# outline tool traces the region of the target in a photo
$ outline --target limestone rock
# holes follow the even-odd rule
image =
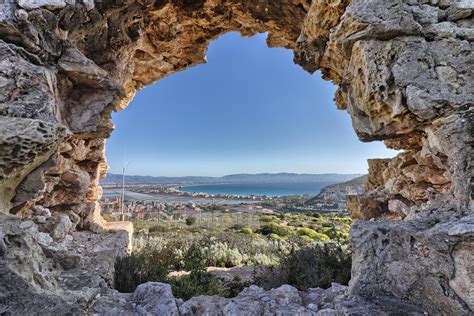
[[[466,277],[463,283],[467,286],[473,282],[472,277],[466,276],[472,268],[467,262],[467,257],[473,242],[474,219],[473,215],[465,216],[458,216],[455,222],[437,224],[432,218],[419,219],[406,222],[388,222],[374,221],[364,222],[360,221],[353,225],[351,232],[351,239],[354,244],[353,265],[352,276],[349,289],[351,293],[374,298],[384,294],[400,299],[404,299],[420,306],[431,314],[447,314],[464,315],[469,313],[469,305],[468,292],[462,291],[458,282],[461,278]],[[405,296],[408,290],[411,293],[409,297]]]
[[[179,308],[180,314],[185,315],[220,314],[229,315],[270,315],[279,313],[283,314],[287,313],[291,314],[298,313],[310,315],[316,314],[302,305],[302,300],[297,289],[288,285],[284,285],[279,288],[266,291],[256,286],[251,286],[242,291],[238,296],[232,299],[228,299],[215,297],[209,297],[201,296],[193,298],[183,303]]]
[[[139,88],[204,61],[208,44],[220,35],[234,30],[246,36],[267,31],[269,47],[284,47],[295,52],[295,61],[311,72],[321,70],[323,77],[338,85],[336,105],[350,114],[355,131],[362,141],[379,140],[401,152],[394,158],[369,162],[369,179],[364,195],[349,198],[350,209],[357,222],[352,229],[351,237],[354,245],[353,276],[345,304],[336,297],[332,303],[300,302],[304,295],[289,287],[268,291],[251,287],[234,299],[212,298],[194,298],[178,307],[182,313],[210,312],[287,313],[390,314],[399,309],[413,314],[420,313],[410,302],[433,314],[469,314],[473,302],[465,290],[472,287],[470,262],[472,257],[472,198],[474,97],[472,62],[474,34],[472,1],[353,0],[225,1],[99,1],[18,0],[5,2],[0,8],[0,278],[2,283],[0,313],[29,314],[40,309],[46,313],[79,314],[94,304],[127,314],[134,311],[131,297],[110,290],[115,255],[128,251],[130,227],[106,227],[96,203],[101,194],[99,180],[107,170],[104,145],[113,128],[111,112],[125,107]],[[26,219],[24,226],[9,218],[13,215]],[[83,231],[68,230],[71,222]],[[97,266],[99,272],[90,272],[90,266]],[[104,300],[97,297],[104,290]]]
[[[137,313],[144,315],[168,315],[172,316],[179,315],[178,308],[176,304],[175,299],[171,291],[171,286],[168,284],[150,282],[139,285],[133,295],[133,301],[136,305]]]
[[[56,239],[57,240],[61,240],[65,238],[66,236],[70,231],[73,226],[73,224],[70,219],[68,215],[64,214],[59,214],[56,222],[53,229],[52,230],[52,237]]]
[[[20,6],[25,9],[29,10],[36,9],[43,7],[53,10],[56,9],[60,9],[66,6],[66,1],[62,0],[17,0],[19,5]]]
[[[82,1],[85,6],[87,10],[88,11],[89,11],[95,8],[94,0],[84,0]]]
[[[96,298],[99,293],[106,294],[109,290],[106,284],[111,284],[112,280],[115,257],[126,254],[128,241],[128,233],[122,231],[114,233],[102,234],[96,234],[89,232],[73,232],[70,239],[66,238],[59,242],[52,239],[49,234],[38,231],[38,227],[31,221],[23,222],[17,219],[1,219],[0,224],[0,284],[0,296],[4,299],[0,303],[0,313],[9,313],[13,315],[82,314],[88,305]]]
[[[423,311],[412,305],[404,303],[385,297],[373,301],[356,296],[347,297],[347,287],[333,283],[330,289],[311,289],[306,292],[302,292],[288,285],[267,291],[254,285],[245,289],[234,298],[229,299],[215,296],[199,296],[183,302],[173,297],[169,285],[150,282],[139,286],[134,294],[122,294],[111,292],[97,299],[91,307],[91,311],[96,315],[175,315],[179,311],[179,315],[330,315],[392,315],[397,313],[407,315],[424,315]]]

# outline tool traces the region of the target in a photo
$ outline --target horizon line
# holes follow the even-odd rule
[[[125,174],[125,176],[131,176],[150,177],[173,178],[196,177],[219,178],[228,176],[241,175],[278,175],[282,174],[301,175],[365,175],[368,173],[357,173],[359,172],[351,173],[339,173],[335,172],[315,173],[308,173],[286,172],[274,172],[276,173],[268,172],[252,173],[248,173],[242,172],[244,173],[235,173],[227,174],[220,176],[195,175],[170,176],[152,175]],[[107,175],[114,175],[123,176],[119,173],[108,172]]]

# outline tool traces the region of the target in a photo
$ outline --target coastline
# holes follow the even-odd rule
[[[320,182],[272,182],[238,183],[203,184],[181,185],[173,187],[173,189],[185,194],[224,196],[243,197],[253,198],[257,197],[262,198],[282,198],[290,196],[315,196],[321,192],[321,190],[329,185],[334,184],[332,181],[322,181]]]

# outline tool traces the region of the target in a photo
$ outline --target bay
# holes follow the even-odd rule
[[[336,182],[281,182],[277,183],[234,183],[216,184],[196,185],[184,186],[180,187],[180,191],[195,193],[221,194],[244,195],[256,195],[277,196],[300,195],[308,194],[311,195],[317,195],[321,189],[331,184],[338,183]]]

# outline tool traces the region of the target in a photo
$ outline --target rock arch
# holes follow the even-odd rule
[[[69,308],[83,308],[90,296],[65,291],[69,286],[58,280],[57,263],[62,271],[86,267],[88,258],[68,251],[70,246],[101,239],[103,249],[118,252],[113,245],[126,238],[124,234],[93,234],[88,231],[103,232],[109,229],[101,220],[96,203],[102,192],[97,180],[107,171],[103,143],[112,131],[111,112],[123,108],[140,88],[173,73],[204,62],[208,43],[225,32],[238,31],[244,36],[269,31],[268,45],[293,49],[296,62],[310,73],[320,68],[324,77],[339,86],[335,98],[338,108],[349,111],[355,130],[362,141],[383,140],[388,147],[405,150],[395,158],[369,161],[369,177],[364,195],[347,198],[353,218],[360,220],[353,226],[351,235],[354,245],[353,276],[349,289],[350,295],[366,297],[388,297],[413,303],[430,313],[464,314],[472,310],[472,267],[474,226],[472,192],[473,96],[472,73],[473,7],[469,1],[428,1],[296,0],[274,1],[177,0],[137,1],[12,0],[4,2],[0,10],[0,210],[2,217],[0,251],[3,284],[8,284],[3,295],[14,300],[19,298],[18,283],[27,292],[30,305],[46,300],[53,305],[72,296],[76,301]],[[18,249],[35,258],[31,266],[9,259]],[[96,290],[109,272],[89,280],[89,288]],[[51,273],[41,272],[38,264],[50,267]],[[74,228],[81,231],[66,239]]]

